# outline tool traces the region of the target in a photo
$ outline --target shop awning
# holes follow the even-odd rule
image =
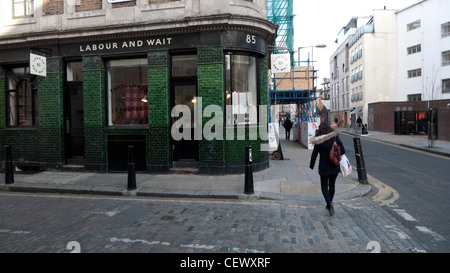
[[[364,107],[360,106],[362,107],[357,107],[350,113],[353,114],[359,114],[357,113],[362,112],[362,108]]]

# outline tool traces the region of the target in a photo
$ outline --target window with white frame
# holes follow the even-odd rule
[[[441,25],[441,38],[449,37],[450,35],[450,22],[447,22]]]
[[[14,19],[21,18],[29,17],[33,17],[34,11],[34,0],[12,0],[12,6],[13,10],[12,11],[13,17]]]
[[[446,66],[450,65],[450,51],[446,51],[442,52],[442,66]]]
[[[450,79],[443,79],[442,82],[442,93],[450,93]]]
[[[407,25],[407,31],[411,31],[420,27],[421,25],[421,20],[419,20],[421,19],[417,20],[408,24]]]
[[[420,52],[421,52],[421,44],[417,44],[419,45],[415,45],[407,48],[407,54],[409,55],[414,54]]]
[[[408,100],[409,102],[422,101],[421,94],[409,94],[411,95],[407,95]]]
[[[408,72],[408,78],[420,77],[422,75],[421,73],[421,69],[419,68],[420,69],[416,69],[410,70]]]

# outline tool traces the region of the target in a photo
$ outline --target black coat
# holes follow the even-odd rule
[[[341,141],[336,132],[333,132],[328,134],[312,138],[312,142],[314,145],[314,149],[311,155],[310,168],[313,170],[317,156],[320,154],[319,165],[319,175],[334,175],[340,173],[340,167],[330,163],[329,158],[329,154],[334,140],[336,140],[341,149],[341,155],[345,154],[345,150],[343,145]]]
[[[290,130],[291,129],[293,124],[291,120],[289,119],[287,119],[284,123],[283,125],[286,130]]]

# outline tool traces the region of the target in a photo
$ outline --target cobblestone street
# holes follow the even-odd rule
[[[67,253],[74,249],[68,244],[74,240],[82,253],[122,253],[126,252],[141,253],[323,253],[367,253],[371,251],[379,251],[383,253],[399,252],[406,253],[427,251],[427,247],[416,241],[409,231],[385,211],[368,198],[345,200],[335,202],[335,215],[330,217],[323,202],[315,201],[264,201],[143,198],[131,197],[111,197],[71,195],[0,193],[1,218],[0,229],[1,252],[26,252]]]

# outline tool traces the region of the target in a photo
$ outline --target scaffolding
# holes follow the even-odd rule
[[[268,20],[277,25],[278,25],[277,36],[274,46],[274,53],[290,53],[291,57],[291,65],[293,65],[294,59],[293,57],[294,53],[293,49],[294,43],[293,12],[293,0],[267,0]]]
[[[274,74],[270,88],[269,96],[271,105],[284,104],[296,104],[298,108],[298,118],[302,121],[308,121],[315,115],[315,111],[311,111],[315,108],[316,95],[314,83],[317,76],[317,70],[314,70],[313,62],[310,61],[308,55],[307,67],[300,65],[300,59],[297,63],[298,67],[295,66],[294,55],[294,31],[293,22],[294,18],[293,9],[293,0],[267,0],[268,19],[273,23],[278,25],[277,37],[273,46],[273,54],[289,53],[291,57],[291,65],[292,69],[291,73],[283,74]]]

